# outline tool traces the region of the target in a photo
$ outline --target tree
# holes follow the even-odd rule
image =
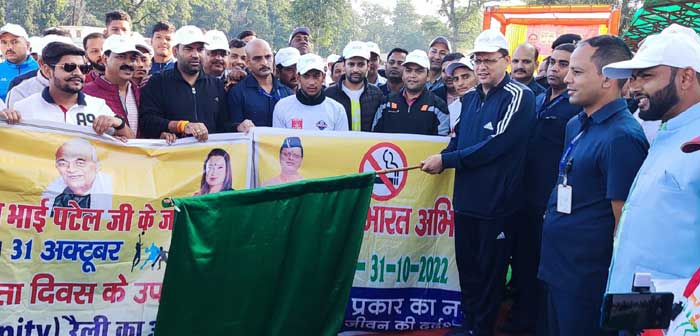
[[[391,11],[376,3],[364,2],[360,4],[362,14],[357,16],[359,32],[358,39],[365,41],[373,41],[379,45],[382,50],[388,47],[386,37],[391,34],[390,18]]]
[[[314,52],[320,55],[325,55],[340,48],[346,41],[347,36],[355,36],[355,31],[353,10],[348,0],[296,0],[291,3],[290,19],[298,26],[305,25],[310,29],[311,33],[312,43]]]
[[[428,44],[425,40],[420,27],[421,18],[416,12],[415,5],[409,0],[398,0],[392,16],[392,25],[387,39],[392,47],[401,47],[410,51],[414,49],[420,49],[425,50]]]

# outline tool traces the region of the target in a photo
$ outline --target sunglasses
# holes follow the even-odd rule
[[[77,68],[79,69],[81,73],[86,74],[92,69],[91,64],[88,63],[79,65],[74,63],[66,63],[62,64],[55,64],[50,66],[55,67],[59,67],[63,69],[64,71],[68,72],[72,72]]]

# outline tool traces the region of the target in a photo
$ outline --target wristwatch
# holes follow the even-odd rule
[[[121,117],[122,116],[115,115],[116,118],[121,120],[121,124],[116,127],[114,127],[115,130],[119,130],[123,129],[126,125],[126,121],[125,118]]]

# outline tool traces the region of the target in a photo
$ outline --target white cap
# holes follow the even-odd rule
[[[31,52],[36,53],[40,56],[42,55],[42,51],[44,47],[51,43],[55,42],[66,43],[64,44],[74,45],[73,41],[69,37],[52,34],[41,37],[37,40],[33,40],[34,37],[30,38],[30,42]]]
[[[228,38],[226,36],[224,32],[217,30],[210,30],[205,33],[205,37],[209,45],[205,45],[205,49],[210,50],[223,50],[228,52],[229,50]]]
[[[326,63],[335,63],[339,60],[341,56],[336,54],[330,54],[326,59]]]
[[[311,70],[318,70],[325,73],[325,69],[326,65],[325,60],[321,57],[315,54],[308,53],[299,57],[297,65],[297,72],[302,75],[305,74]]]
[[[207,44],[207,40],[201,29],[195,26],[187,25],[180,28],[174,33],[173,40],[173,45],[187,45],[198,42]]]
[[[36,53],[41,54],[41,49],[42,49],[44,45],[42,39],[42,37],[38,36],[33,36],[28,38],[28,41],[30,45],[30,52],[32,53]]]
[[[678,68],[684,68],[689,67],[693,68],[696,72],[700,72],[700,37],[691,29],[675,24],[673,24],[658,34],[652,35],[647,37],[637,52],[631,60],[613,63],[608,65],[603,68],[603,73],[606,77],[613,78],[627,78],[631,76],[633,71],[637,69],[644,69],[662,65]]]
[[[371,56],[370,51],[367,47],[366,43],[359,41],[350,41],[343,50],[343,56],[346,60],[355,57],[361,57],[365,59],[369,60]]]
[[[501,49],[509,50],[509,44],[505,37],[501,32],[497,30],[490,29],[481,32],[475,40],[473,49],[470,54],[470,55],[481,52],[488,53],[496,52]]]
[[[448,76],[453,76],[454,71],[458,68],[461,67],[466,67],[470,70],[474,70],[473,64],[471,60],[465,57],[462,58],[454,62],[449,64],[446,69],[446,72]]]
[[[133,37],[125,35],[111,35],[104,41],[103,48],[103,55],[108,51],[119,54],[130,52],[134,52],[140,55],[142,55],[141,51],[137,48],[135,40]]]
[[[404,66],[407,64],[411,63],[416,64],[424,68],[429,68],[430,66],[430,61],[425,51],[416,49],[407,55],[403,64]]]
[[[137,48],[139,47],[146,50],[150,55],[154,54],[154,51],[152,47],[146,38],[142,37],[144,36],[137,32],[132,32],[132,37]]]
[[[5,34],[3,33],[8,33],[18,37],[22,37],[26,39],[28,39],[29,38],[27,33],[25,29],[19,25],[15,24],[8,23],[6,24],[0,28],[0,35]]]
[[[275,65],[282,65],[282,67],[288,67],[298,63],[299,59],[301,56],[299,50],[293,47],[287,47],[279,50],[275,55]]]
[[[373,42],[366,42],[366,45],[370,52],[370,53],[374,53],[378,55],[381,55],[380,50],[379,45]]]

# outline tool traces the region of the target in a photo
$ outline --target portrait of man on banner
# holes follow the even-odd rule
[[[233,190],[232,185],[232,175],[230,159],[229,153],[220,148],[215,148],[210,151],[205,160],[200,185],[200,190],[194,193],[194,196],[220,192],[223,191]]]
[[[286,137],[284,140],[280,148],[279,160],[280,164],[280,174],[277,176],[263,183],[263,186],[268,186],[292,182],[298,181],[304,178],[299,174],[299,170],[302,164],[303,158],[303,149],[300,137]]]
[[[74,201],[81,209],[104,209],[103,218],[107,218],[107,211],[112,208],[112,194],[113,186],[111,176],[101,172],[96,150],[87,140],[76,138],[63,143],[55,152],[55,166],[60,176],[52,182],[42,194],[42,199],[47,198],[50,211],[53,216],[53,207],[70,207],[70,201]]]

